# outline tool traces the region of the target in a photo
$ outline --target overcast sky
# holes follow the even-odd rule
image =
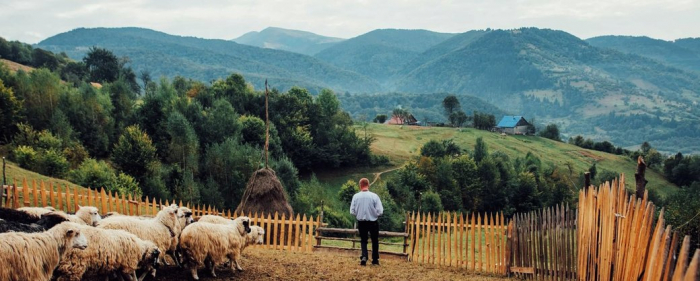
[[[80,27],[117,27],[132,26],[148,28],[172,34],[208,38],[233,39],[249,31],[258,31],[270,26],[309,31],[328,36],[350,38],[378,28],[422,29],[444,32],[463,32],[475,29],[533,27],[561,29],[584,39],[600,35],[641,35],[668,40],[690,37],[700,37],[700,0],[464,0],[460,1],[440,0],[363,0],[355,1],[333,0],[295,0],[291,1],[239,0],[235,1],[209,0],[194,1],[187,0],[150,1],[140,0],[0,0],[0,37],[31,43],[36,43],[48,37]]]

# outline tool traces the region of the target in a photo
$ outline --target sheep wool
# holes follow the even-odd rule
[[[150,257],[155,250],[159,255],[157,247],[153,242],[145,241],[130,233],[123,230],[116,230],[96,228],[87,226],[81,226],[82,233],[86,236],[91,247],[85,250],[70,249],[66,251],[54,274],[58,281],[64,280],[79,281],[84,276],[91,276],[101,274],[108,274],[115,272],[127,276],[135,276],[135,272],[146,257]]]
[[[36,217],[39,217],[44,214],[50,212],[56,211],[56,209],[50,206],[45,206],[47,207],[22,207],[16,210],[19,210],[29,214]]]
[[[146,219],[135,217],[117,215],[101,220],[97,227],[105,229],[122,229],[137,236],[138,238],[151,241],[155,243],[161,253],[159,258],[169,250],[176,232],[179,227],[179,223],[176,216],[177,208],[170,206],[162,209],[154,218]]]
[[[249,233],[249,217],[238,217],[233,223],[221,224],[215,224],[200,221],[192,224],[184,229],[180,237],[180,246],[183,252],[184,261],[191,272],[193,279],[198,280],[197,270],[206,266],[210,271],[212,276],[216,276],[215,271],[215,266],[231,260],[231,271],[235,269],[242,271],[239,263],[240,259],[240,251],[241,245],[245,243],[245,237],[240,233]]]
[[[52,273],[60,261],[62,256],[67,249],[76,248],[84,250],[89,246],[86,238],[81,232],[79,225],[69,222],[65,222],[56,226],[45,232],[39,233],[6,233],[0,234],[0,253],[0,280],[7,281],[23,281],[27,280],[40,281],[49,281]]]
[[[76,223],[81,224],[85,224],[91,226],[96,226],[101,219],[98,208],[90,206],[78,206],[78,209],[74,215],[69,215],[69,220]]]

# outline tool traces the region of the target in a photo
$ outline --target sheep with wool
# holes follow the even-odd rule
[[[160,252],[159,258],[162,260],[164,254],[171,248],[172,238],[176,236],[176,232],[179,228],[179,222],[177,218],[177,207],[169,206],[162,208],[154,218],[147,219],[128,216],[114,215],[100,221],[97,227],[105,229],[122,229],[135,235],[140,239],[152,241],[158,248]]]
[[[247,217],[237,217],[232,223],[220,224],[211,223],[200,221],[190,225],[184,229],[180,237],[180,246],[183,252],[184,261],[186,265],[190,270],[194,280],[199,280],[197,270],[206,266],[209,269],[212,276],[216,277],[215,271],[215,267],[231,259],[231,270],[237,269],[239,271],[244,270],[239,266],[241,245],[245,243],[246,239],[246,234],[250,232],[249,224],[251,220]]]
[[[150,272],[158,261],[160,251],[153,242],[140,239],[135,235],[123,230],[117,230],[97,228],[86,226],[81,226],[82,233],[86,236],[91,247],[83,251],[72,249],[66,252],[54,273],[58,281],[66,280],[79,281],[85,276],[104,275],[116,273],[130,281],[142,280],[146,273]],[[136,271],[139,267],[146,271],[139,280],[136,276]]]
[[[69,222],[64,222],[42,233],[4,233],[0,234],[0,255],[0,280],[7,281],[24,281],[28,280],[37,281],[49,281],[53,271],[59,263],[64,253],[69,249],[75,248],[85,250],[88,246],[87,238],[82,233],[79,225]]]
[[[22,207],[17,210],[19,210],[34,216],[39,217],[44,214],[49,212],[53,212],[57,210],[56,209],[50,206],[47,206],[43,207]]]
[[[176,230],[176,235],[173,237],[171,247],[168,251],[168,253],[173,259],[178,267],[181,266],[180,263],[181,252],[179,250],[179,237],[185,227],[193,222],[192,214],[193,214],[192,210],[188,208],[183,206],[178,208],[177,215],[180,227]],[[174,204],[170,206],[178,207]]]
[[[67,217],[63,214],[51,212],[42,215],[40,219],[30,223],[24,223],[29,221],[20,222],[8,220],[0,219],[0,233],[13,232],[24,232],[29,233],[42,232],[51,228],[63,222],[68,221]]]
[[[254,225],[255,226],[250,226],[251,231],[246,235],[246,243],[242,244],[241,247],[241,253],[242,253],[244,249],[248,246],[256,244],[262,244],[264,243],[264,239],[265,231],[262,227]]]

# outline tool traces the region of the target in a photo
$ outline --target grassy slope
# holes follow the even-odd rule
[[[449,128],[434,128],[370,124],[368,130],[377,139],[372,146],[372,152],[388,156],[392,162],[399,165],[420,154],[420,146],[432,139],[440,140],[447,139],[453,139],[455,143],[464,149],[472,150],[478,137],[482,137],[487,144],[490,152],[500,151],[505,153],[512,159],[525,156],[527,152],[531,152],[541,159],[544,165],[551,163],[561,167],[568,162],[572,164],[576,173],[584,173],[596,160],[599,174],[604,170],[614,171],[620,173],[624,173],[630,188],[634,185],[634,173],[637,163],[626,157],[585,149],[564,143],[538,137],[528,136],[503,136],[499,134],[468,128],[459,129]],[[677,187],[668,181],[657,171],[647,170],[646,177],[649,182],[647,188],[656,189],[663,197],[675,191]]]
[[[14,163],[6,160],[6,173],[7,183],[10,184],[16,183],[18,186],[22,185],[22,181],[26,179],[30,185],[32,180],[34,180],[39,184],[43,180],[47,185],[49,182],[54,184],[54,188],[55,190],[55,185],[59,184],[62,186],[68,186],[72,188],[76,187],[83,188],[69,181],[51,177],[45,176],[35,172],[28,170],[24,169],[20,167]]]

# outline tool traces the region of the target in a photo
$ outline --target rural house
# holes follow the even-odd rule
[[[393,125],[419,125],[419,123],[417,119],[411,114],[410,114],[405,118],[403,120],[401,116],[393,115],[392,116],[386,123],[386,124]]]
[[[508,134],[527,134],[527,129],[530,124],[526,120],[526,119],[521,116],[504,116],[500,121],[496,127],[497,131]]]

